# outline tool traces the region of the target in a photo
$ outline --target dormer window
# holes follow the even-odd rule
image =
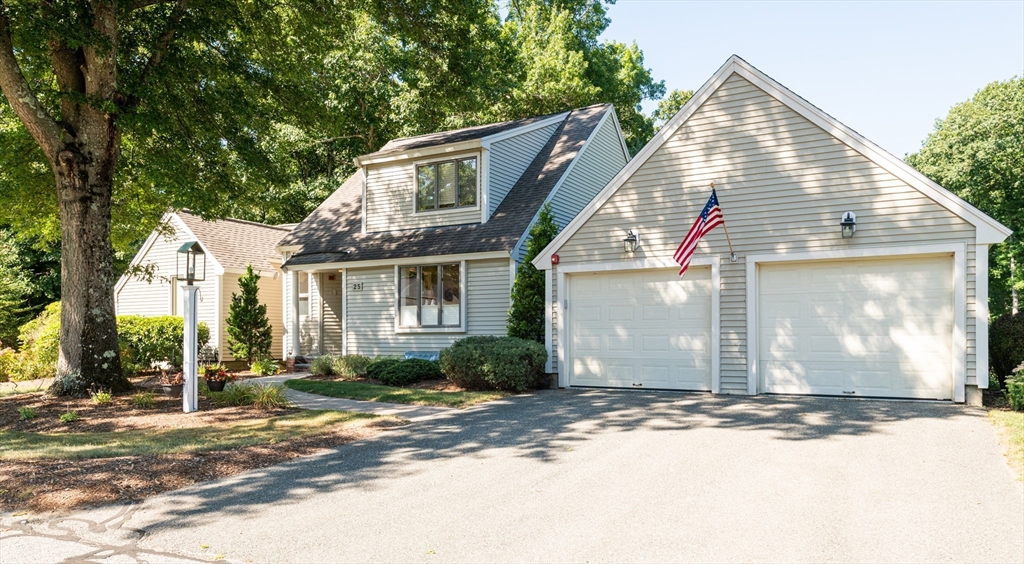
[[[416,212],[472,207],[476,207],[478,198],[477,165],[477,158],[474,156],[416,165]]]

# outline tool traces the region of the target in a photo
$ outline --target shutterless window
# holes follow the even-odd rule
[[[447,264],[443,265],[404,267],[399,268],[400,280],[399,313],[401,327],[457,327],[461,325],[461,305],[460,264]]]
[[[474,207],[477,202],[477,159],[474,157],[416,166],[417,187],[416,198],[416,210],[420,211]]]

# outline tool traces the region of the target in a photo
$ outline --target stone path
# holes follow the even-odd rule
[[[364,401],[330,397],[306,393],[286,388],[287,397],[296,406],[303,409],[337,410],[370,413],[378,415],[393,415],[413,422],[427,420],[456,413],[461,410],[452,408]],[[250,379],[246,381],[266,383],[282,383],[287,380],[303,378],[309,375],[304,373],[291,373],[267,377]]]

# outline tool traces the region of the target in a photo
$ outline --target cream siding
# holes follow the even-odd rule
[[[437,351],[450,345],[456,340],[472,335],[506,335],[505,322],[509,305],[509,264],[507,259],[469,261],[466,265],[466,287],[465,294],[467,314],[466,333],[395,333],[395,267],[348,270],[348,288],[361,283],[362,291],[352,291],[347,297],[348,329],[348,353],[372,356],[400,356],[409,351]],[[423,264],[431,264],[430,259],[425,259]],[[332,338],[325,336],[325,341]]]
[[[721,390],[726,393],[747,393],[745,255],[789,251],[837,250],[939,243],[967,244],[967,384],[974,384],[975,329],[973,320],[975,282],[974,227],[734,73],[558,251],[561,265],[654,258],[668,261],[705,203],[714,181],[739,262],[731,264],[724,230],[716,229],[699,243],[695,257],[721,256]],[[857,213],[857,234],[852,240],[841,239],[838,222],[845,210]],[[631,257],[622,253],[622,234],[630,228],[639,230],[642,247]]]
[[[492,215],[498,206],[525,171],[556,130],[560,124],[556,123],[538,129],[495,142],[490,147],[490,159],[488,203],[488,218]]]
[[[301,273],[300,276],[308,276],[308,310],[302,334],[301,353],[305,355],[317,355],[322,353],[320,345],[322,310],[321,294],[321,273]]]
[[[271,356],[278,359],[283,358],[283,348],[285,328],[282,293],[281,274],[262,275],[258,286],[260,302],[267,305],[267,316],[272,328],[273,339],[271,349]],[[218,321],[220,328],[219,350],[221,360],[226,361],[235,360],[228,349],[226,325],[230,312],[232,293],[239,294],[241,290],[238,281],[241,275],[233,273],[227,273],[222,277],[223,283],[222,296]]]
[[[365,210],[366,232],[378,232],[474,223],[480,223],[481,215],[480,207],[464,208],[447,211],[414,212],[414,200],[415,182],[414,161],[409,160],[394,164],[368,166],[367,170]],[[483,176],[478,153],[478,183]],[[481,200],[479,192],[477,202]]]

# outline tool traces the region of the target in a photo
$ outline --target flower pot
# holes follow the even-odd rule
[[[159,386],[165,396],[180,398],[182,396],[183,386],[182,384],[173,385],[167,384],[161,384]]]
[[[226,381],[221,380],[217,381],[208,380],[207,383],[208,389],[211,391],[218,392],[223,391],[224,387],[225,387]]]

